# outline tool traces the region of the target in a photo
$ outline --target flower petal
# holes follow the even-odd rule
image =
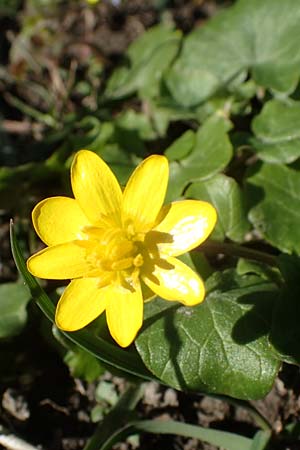
[[[73,193],[80,206],[90,221],[94,224],[100,223],[103,218],[108,217],[117,223],[119,219],[122,199],[122,192],[119,184],[116,178],[106,163],[101,158],[91,151],[81,150],[75,155],[71,169],[71,178]]]
[[[135,225],[136,231],[146,231],[152,227],[162,206],[165,197],[168,181],[168,176],[169,172],[168,165],[168,161],[164,156],[156,155],[152,155],[146,159],[135,169],[128,182],[124,191],[123,209],[124,217],[124,222],[128,221],[133,221]]]
[[[185,200],[172,203],[163,207],[160,216],[164,218],[154,230],[172,235],[172,243],[159,244],[160,251],[164,254],[172,256],[178,256],[198,246],[205,241],[212,231],[216,223],[217,215],[215,208],[209,203],[204,201],[190,200]]]
[[[38,203],[33,210],[32,217],[34,227],[41,240],[49,246],[71,241],[78,239],[82,237],[81,229],[85,226],[89,226],[90,223],[84,214],[76,200],[68,197],[51,197],[53,198],[48,198]]]
[[[91,268],[86,259],[86,248],[80,245],[75,241],[46,248],[30,257],[27,262],[27,269],[35,276],[41,278],[62,280],[82,277],[89,272]]]
[[[107,300],[106,312],[107,322],[111,335],[120,346],[125,347],[129,346],[133,341],[142,325],[143,319],[143,300],[140,285],[133,291],[124,288],[120,286],[115,286],[113,285],[106,289],[106,302]]]
[[[100,315],[105,310],[106,304],[105,296],[103,292],[106,288],[98,288],[98,278],[83,278],[85,279],[74,280],[69,284],[63,293],[58,303],[56,310],[56,315],[55,320],[58,327],[66,331],[74,331],[82,328],[87,325]]]
[[[165,300],[178,301],[187,306],[195,305],[203,301],[205,293],[204,283],[201,279],[192,269],[176,258],[169,257],[164,260],[164,264],[150,268],[144,272],[142,276],[144,281],[152,291]]]

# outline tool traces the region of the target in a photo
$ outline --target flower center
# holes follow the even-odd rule
[[[86,257],[91,267],[91,276],[98,276],[102,279],[105,272],[105,285],[111,282],[117,282],[126,287],[134,287],[139,276],[140,270],[144,263],[144,250],[143,240],[144,236],[138,235],[134,232],[132,225],[124,229],[118,228],[113,228],[103,229],[95,227],[86,227],[84,231],[88,238],[86,245],[87,252]]]

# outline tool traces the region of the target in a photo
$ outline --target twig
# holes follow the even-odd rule
[[[0,424],[0,445],[9,450],[38,450],[38,448],[33,446],[22,439],[12,434],[2,426]]]
[[[39,134],[43,131],[44,127],[42,124],[37,123],[33,123],[27,120],[21,121],[7,120],[3,120],[1,124],[1,126],[6,132],[14,134],[18,134],[22,135],[29,134],[34,134],[38,133]]]

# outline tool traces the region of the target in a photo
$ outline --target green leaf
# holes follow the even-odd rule
[[[167,195],[167,200],[172,200],[179,197],[183,192],[184,188],[192,181],[205,179],[214,175],[226,167],[232,156],[232,146],[228,137],[229,122],[221,117],[215,116],[209,119],[200,127],[195,136],[195,141],[192,150],[184,158],[177,161],[172,161],[170,165],[170,177]],[[167,153],[171,151],[171,156],[174,151],[175,142],[166,151]],[[188,139],[188,145],[192,140],[192,136],[190,133]],[[187,149],[183,153],[187,154]],[[182,141],[183,137],[178,138]]]
[[[279,249],[287,253],[295,252],[300,254],[300,229],[299,222],[300,200],[300,173],[297,171],[282,165],[273,165],[265,163],[256,168],[256,173],[247,179],[249,198],[256,198],[256,205],[250,211],[249,218],[258,231],[263,235],[266,240]]]
[[[97,117],[86,115],[81,121],[77,123],[77,128],[80,132],[70,136],[70,140],[74,151],[77,151],[83,148],[88,148],[91,150],[96,151],[103,146],[113,137],[114,131],[114,126],[112,122],[101,122]]]
[[[204,254],[199,251],[195,250],[197,251],[192,251],[178,256],[178,260],[179,259],[194,270],[194,271],[199,273],[200,274],[202,279],[205,280],[213,273],[213,270],[206,258]]]
[[[252,444],[249,449],[250,450],[264,450],[266,449],[271,437],[271,431],[265,431],[259,430],[255,435],[253,439]]]
[[[222,272],[216,271],[206,280],[205,285],[207,294],[216,291],[225,293],[234,289],[245,288],[260,284],[265,282],[258,277],[258,276],[251,274],[244,276],[239,275],[237,271],[233,269],[229,269]]]
[[[181,54],[166,76],[166,82],[173,96],[178,103],[189,107],[199,104],[227,84],[239,74],[248,69],[255,81],[260,85],[281,91],[289,91],[295,88],[299,77],[300,55],[299,41],[300,37],[299,21],[300,17],[300,4],[294,0],[286,0],[283,4],[282,0],[240,0],[226,11],[217,15],[204,25],[195,29],[184,41]]]
[[[73,377],[79,378],[83,379],[88,382],[92,382],[96,380],[99,376],[103,374],[105,370],[101,365],[99,361],[92,355],[80,347],[77,347],[73,350],[69,350],[65,356],[64,361],[68,366],[70,370]]]
[[[237,273],[240,275],[251,274],[255,274],[264,280],[273,282],[279,285],[283,282],[279,271],[277,267],[271,267],[270,265],[260,262],[242,258],[240,258],[236,267]]]
[[[136,430],[153,433],[173,434],[186,437],[195,438],[226,450],[250,450],[251,444],[252,443],[251,439],[241,436],[237,434],[213,429],[208,429],[203,427],[170,420],[166,421],[158,420],[145,420],[143,421],[137,422],[133,425]]]
[[[127,54],[130,61],[130,67],[125,73],[125,70],[119,71],[109,82],[105,93],[105,97],[111,99],[117,99],[129,95],[138,90],[143,97],[154,97],[158,95],[162,76],[173,60],[177,53],[181,39],[181,32],[173,30],[163,25],[159,25],[150,29],[138,39],[132,43],[128,50]]]
[[[104,363],[136,376],[149,380],[157,380],[146,368],[137,354],[129,350],[124,350],[117,346],[107,341],[100,336],[96,336],[90,333],[88,329],[84,329],[73,333],[62,332],[65,336],[80,347],[87,351]],[[14,232],[13,225],[11,223],[11,246],[14,259],[17,267],[31,293],[32,297],[49,320],[54,324],[55,310],[55,306],[45,292],[38,283],[36,279],[28,272],[27,267]]]
[[[138,137],[143,140],[151,140],[157,137],[152,125],[150,117],[143,113],[139,113],[131,109],[128,109],[118,116],[116,120],[116,125],[121,129],[137,133]]]
[[[118,180],[121,185],[125,185],[129,177],[138,164],[141,162],[141,158],[132,152],[125,151],[121,148],[119,143],[117,142],[111,144],[109,143],[99,148],[96,152],[109,166],[112,170],[116,176]],[[120,132],[120,133],[117,139],[121,141],[125,137],[125,133]]]
[[[158,299],[145,305],[145,319],[144,326],[136,341],[137,348],[146,366],[165,383],[178,389],[223,394],[242,399],[257,399],[265,396],[271,388],[279,368],[279,362],[268,340],[272,310],[277,293],[272,283],[262,283],[258,277],[236,277],[234,282],[244,286],[229,289],[231,274],[225,273],[225,280],[221,280],[219,286],[225,287],[224,293],[217,288],[208,294],[204,303],[190,308]]]
[[[0,284],[0,338],[7,338],[19,334],[26,323],[27,319],[27,313],[26,308],[30,298],[30,294],[26,286],[20,282],[15,283],[8,283]]]
[[[141,138],[145,138],[145,134],[150,132],[149,121],[143,119],[143,116],[135,114],[130,110],[122,116],[119,116],[115,122],[102,122],[95,117],[86,116],[78,125],[83,136],[79,137],[75,136],[72,140],[75,151],[81,148],[88,148],[96,153],[103,158],[113,171],[121,184],[125,184],[130,175],[145,154],[145,147]]]
[[[244,199],[240,188],[235,180],[222,174],[218,174],[210,179],[193,183],[189,186],[185,193],[185,197],[189,197],[207,201],[213,204],[217,211],[218,215],[218,219],[217,224],[212,234],[212,239],[219,240],[223,240],[227,237],[234,241],[239,242],[243,241],[249,228],[249,224],[247,217]]]
[[[101,441],[102,445],[96,445],[92,447],[88,447],[84,450],[108,450],[112,448],[114,444],[123,440],[124,441],[127,436],[137,433],[172,434],[197,439],[226,450],[251,450],[252,440],[234,433],[231,433],[214,429],[208,429],[203,427],[170,420],[166,421],[162,420],[155,420],[150,420],[131,421],[125,427],[121,427],[104,442]]]
[[[147,109],[146,112],[149,117],[154,128],[159,137],[165,137],[167,133],[170,122],[175,121],[189,121],[192,119],[197,120],[197,114],[194,112],[178,105],[170,95],[167,91],[163,91],[163,88],[160,96],[153,99],[147,99],[145,105]]]
[[[174,161],[182,159],[188,156],[191,151],[192,151],[196,141],[195,134],[192,130],[187,130],[186,132],[182,134],[179,138],[175,140],[171,146],[167,148],[165,152],[165,156],[170,160],[168,161]]]
[[[272,326],[270,339],[273,345],[281,356],[284,361],[300,364],[300,329],[299,325],[300,315],[300,304],[299,300],[300,292],[300,283],[299,279],[300,267],[300,258],[294,255],[280,255],[279,259],[281,271],[286,281],[282,289],[273,314]]]
[[[252,123],[252,127],[255,137],[252,141],[259,158],[268,162],[275,163],[290,163],[296,160],[300,155],[300,102],[294,102],[290,100],[289,103],[276,100],[271,100],[265,104],[260,114],[255,117]]]

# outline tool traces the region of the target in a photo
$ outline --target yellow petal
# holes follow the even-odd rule
[[[106,289],[106,302],[107,300],[106,312],[107,322],[111,335],[120,346],[125,347],[129,346],[133,341],[142,325],[143,319],[143,300],[140,285],[133,292],[120,286],[113,286],[113,285]]]
[[[159,244],[160,251],[164,254],[172,256],[178,256],[198,246],[205,241],[212,231],[216,223],[217,217],[216,210],[211,204],[204,201],[190,200],[185,200],[172,203],[163,207],[161,212],[160,217],[164,217],[157,227],[153,230],[170,234],[173,241],[169,243]]]
[[[147,231],[152,227],[161,208],[165,197],[168,181],[168,176],[169,172],[167,159],[163,156],[157,155],[152,155],[146,159],[135,169],[126,186],[124,193],[123,207],[124,217],[124,222],[133,221],[135,226],[136,231]]]
[[[100,315],[104,310],[106,306],[105,295],[103,295],[104,288],[98,288],[98,278],[83,278],[85,279],[74,280],[68,285],[61,297],[57,305],[55,321],[58,327],[66,331],[74,331],[82,328],[87,325]]]
[[[166,300],[174,301],[178,301],[187,306],[195,305],[203,301],[205,293],[204,285],[201,279],[192,269],[176,258],[167,257],[162,267],[156,265],[148,268],[142,275],[143,281],[147,284],[149,288],[159,296]]]
[[[86,259],[86,248],[74,242],[68,242],[70,243],[61,244],[43,249],[29,258],[27,262],[27,269],[35,276],[41,278],[62,280],[82,277],[89,272],[91,268]]]
[[[33,210],[32,217],[34,227],[41,240],[50,246],[59,244],[82,238],[83,236],[81,231],[84,226],[88,226],[91,224],[86,217],[75,199],[64,197],[53,197],[44,200],[37,204]]]
[[[108,217],[112,220],[117,223],[120,217],[120,211],[122,199],[122,191],[116,178],[106,163],[101,158],[91,151],[81,150],[75,155],[71,169],[71,178],[73,193],[80,206],[90,221],[94,224],[101,222],[104,218]]]

